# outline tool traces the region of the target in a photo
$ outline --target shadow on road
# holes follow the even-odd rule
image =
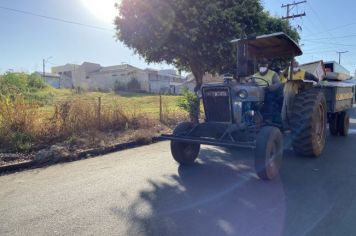
[[[268,232],[268,235],[279,235],[282,231],[285,209],[283,200],[284,196],[282,185],[278,181],[267,184],[258,180],[252,169],[250,157],[252,153],[248,151],[234,151],[230,154],[220,149],[209,148],[201,150],[199,163],[190,167],[178,167],[178,175],[168,176],[169,181],[165,183],[151,182],[151,190],[141,192],[140,197],[131,207],[129,212],[114,212],[126,216],[131,216],[132,227],[131,232],[140,232],[145,235],[234,235],[241,232],[259,236],[262,232]],[[150,214],[142,214],[141,209],[143,204],[149,204]],[[253,228],[249,227],[251,222],[266,222],[271,221]],[[271,219],[265,219],[264,214],[270,215]]]
[[[131,227],[127,234],[156,235],[309,235],[349,235],[355,231],[353,222],[355,218],[356,207],[354,197],[356,193],[355,168],[356,164],[355,153],[356,134],[351,134],[349,138],[333,137],[328,137],[328,143],[324,155],[317,159],[297,157],[292,151],[286,150],[281,176],[272,182],[265,182],[258,179],[254,172],[253,165],[253,152],[246,150],[226,150],[214,148],[205,148],[201,150],[199,162],[194,166],[188,167],[178,167],[178,174],[164,177],[166,181],[150,181],[150,188],[142,191],[136,202],[132,204],[127,212],[123,212],[117,209],[111,209],[116,214],[129,219]],[[351,113],[352,117],[356,117],[355,113]],[[145,212],[141,209],[150,209]]]

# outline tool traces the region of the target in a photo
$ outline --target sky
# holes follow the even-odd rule
[[[141,68],[167,69],[173,66],[162,64],[153,64],[147,65],[143,59],[136,55],[120,42],[116,41],[113,23],[113,18],[117,13],[113,6],[116,0],[0,0],[0,74],[10,69],[17,71],[33,72],[42,70],[42,60],[46,58],[46,71],[50,71],[50,67],[70,63],[80,64],[86,61],[98,63],[105,66],[128,63]],[[326,61],[333,60],[339,61],[337,51],[349,51],[342,55],[341,64],[353,74],[356,69],[356,20],[355,14],[356,2],[352,0],[326,1],[318,0],[310,0],[305,4],[301,4],[291,12],[293,13],[307,12],[305,17],[291,20],[292,25],[301,27],[301,43],[304,55],[297,59],[302,63],[320,60]],[[262,0],[264,7],[274,16],[281,17],[286,14],[286,9],[281,7],[283,3],[289,3],[293,0]],[[47,17],[60,19],[67,22],[53,20]],[[67,21],[80,23],[81,25],[68,23]],[[46,16],[41,17],[35,15]]]

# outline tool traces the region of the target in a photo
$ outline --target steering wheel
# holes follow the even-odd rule
[[[253,82],[251,81],[258,79],[256,80],[260,80],[266,83],[267,86],[266,87],[269,87],[270,85],[268,81],[264,79],[257,77],[252,77],[247,80],[248,81],[249,81]],[[258,85],[257,83],[258,86],[264,87],[266,86],[262,85]]]

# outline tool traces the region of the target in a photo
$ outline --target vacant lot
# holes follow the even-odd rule
[[[54,89],[46,86],[32,91],[26,90],[26,93],[14,93],[1,97],[0,102],[0,152],[27,152],[37,150],[59,144],[69,146],[69,149],[107,146],[118,143],[145,139],[149,140],[163,132],[167,132],[180,121],[185,120],[188,115],[177,106],[178,97],[174,96],[142,94],[122,92],[118,93],[90,92],[80,92],[72,90]]]

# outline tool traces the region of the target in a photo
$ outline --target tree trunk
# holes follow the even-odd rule
[[[203,71],[199,69],[199,66],[191,66],[192,72],[195,78],[196,84],[196,86],[194,90],[196,95],[198,98],[198,102],[194,104],[195,107],[191,110],[194,111],[190,113],[190,118],[193,123],[197,124],[199,123],[200,111],[200,99],[198,95],[198,93],[200,90],[203,83],[203,79],[204,73]]]

